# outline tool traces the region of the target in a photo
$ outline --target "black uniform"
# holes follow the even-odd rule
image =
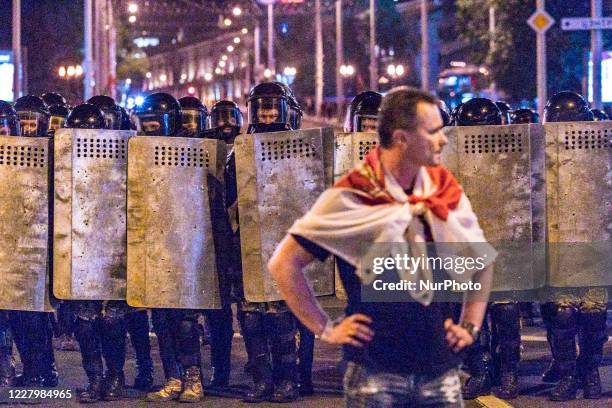
[[[158,340],[166,384],[157,392],[149,393],[146,399],[150,401],[163,401],[177,399],[186,402],[198,402],[202,397],[200,337],[201,332],[198,320],[201,311],[196,310],[161,308],[152,309],[152,321]],[[178,101],[170,95],[165,93],[156,93],[147,97],[144,102],[136,111],[139,124],[139,133],[149,136],[193,136],[192,131],[182,128],[181,115],[181,107]]]
[[[490,393],[492,385],[497,383],[500,387],[497,393],[503,399],[512,399],[518,397],[518,365],[520,361],[520,315],[519,306],[516,301],[509,299],[505,301],[494,302],[489,305],[488,314],[490,322],[485,321],[478,340],[466,350],[466,363],[471,374],[464,386],[463,393],[465,399],[473,399]],[[492,125],[510,124],[509,107],[505,102],[493,102],[485,98],[475,98],[462,105],[457,114],[456,121],[457,126]]]
[[[43,312],[16,311],[7,311],[8,317],[15,344],[20,355],[24,367],[22,375],[15,377],[14,382],[15,386],[54,387],[58,385],[58,378],[52,344],[53,331],[52,324],[53,313]],[[49,111],[47,106],[40,97],[29,95],[17,99],[15,103],[15,110],[19,118],[22,136],[35,137],[42,137],[47,136],[49,121]]]
[[[557,295],[553,302],[544,303],[541,307],[542,316],[547,329],[547,337],[553,356],[553,363],[543,376],[543,382],[558,382],[550,396],[552,401],[563,401],[575,399],[579,387],[583,388],[585,399],[597,399],[601,397],[601,383],[598,369],[603,357],[603,346],[607,340],[606,325],[607,302],[608,294],[605,288],[586,288],[581,294]],[[585,98],[574,92],[564,91],[554,95],[547,103],[544,113],[544,122],[587,121],[594,121],[594,114]],[[577,334],[581,354],[577,357],[576,344]]]

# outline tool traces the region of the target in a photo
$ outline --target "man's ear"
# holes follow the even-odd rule
[[[394,145],[401,145],[406,143],[407,141],[407,137],[408,135],[406,131],[401,129],[395,129],[392,134],[391,137],[393,146]]]

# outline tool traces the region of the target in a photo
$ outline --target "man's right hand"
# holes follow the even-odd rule
[[[338,345],[349,344],[356,347],[363,347],[364,344],[372,340],[374,333],[369,326],[372,322],[371,318],[363,314],[355,314],[345,318],[338,324],[333,327],[325,337],[324,340],[329,343]]]

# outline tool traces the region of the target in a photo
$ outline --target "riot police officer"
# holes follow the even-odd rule
[[[556,295],[553,302],[544,303],[541,307],[542,315],[547,331],[547,337],[553,356],[553,361],[550,367],[543,375],[543,382],[557,382],[555,389],[551,392],[550,399],[554,401],[565,401],[575,399],[578,388],[582,387],[585,399],[597,399],[601,397],[601,385],[599,369],[603,356],[603,346],[607,340],[606,321],[608,294],[605,288],[587,288],[579,293]],[[592,121],[594,116],[587,102],[580,94],[569,91],[562,91],[551,97],[544,110],[544,122]],[[581,355],[577,356],[576,344],[577,335]]]
[[[92,300],[90,301],[74,301],[75,319],[75,336],[79,344],[83,367],[87,375],[89,382],[87,388],[78,395],[80,403],[91,403],[102,399],[112,401],[122,398],[125,381],[124,375],[126,328],[125,315],[129,309],[125,301],[114,301]],[[75,107],[70,113],[66,121],[66,126],[70,128],[91,129],[105,129],[108,122],[101,109],[92,104],[85,103]],[[103,358],[106,364],[106,373],[103,369]]]
[[[243,116],[238,106],[234,101],[222,100],[213,105],[210,114],[210,128],[207,137],[212,137],[220,140],[224,140],[228,145],[233,145],[235,138],[239,134],[243,124]]]
[[[166,382],[159,391],[147,394],[146,401],[166,401],[178,399],[182,402],[199,402],[203,397],[201,374],[200,329],[198,322],[199,312],[194,310],[162,308],[156,308],[151,310],[153,327],[157,335],[164,374]],[[175,136],[182,130],[181,115],[179,102],[173,97],[166,93],[156,93],[146,97],[142,105],[136,109],[136,113],[140,127],[140,133],[149,136]]]
[[[518,365],[520,361],[520,314],[518,302],[511,300],[492,302],[489,307],[490,325],[485,321],[478,340],[466,352],[466,362],[471,374],[464,386],[463,393],[465,399],[473,399],[479,396],[489,394],[494,383],[500,385],[497,393],[501,398],[508,399],[516,398],[519,392],[518,379]],[[499,105],[486,98],[475,98],[468,101],[461,106],[457,115],[456,125],[461,126],[488,125],[502,125],[505,120]]]
[[[120,108],[112,97],[104,95],[97,95],[90,98],[87,103],[91,104],[99,108],[103,113],[106,123],[105,128],[112,130],[118,130],[121,128],[122,118],[122,113]]]
[[[210,387],[215,388],[226,387],[229,383],[231,367],[231,351],[233,335],[233,319],[231,304],[242,298],[242,277],[240,267],[240,244],[234,242],[237,223],[237,205],[235,195],[229,198],[234,205],[228,208],[229,200],[225,201],[226,206],[223,210],[223,215],[216,218],[225,220],[225,238],[230,247],[225,253],[231,258],[226,264],[220,277],[223,308],[216,310],[206,310],[205,314],[210,327],[211,357],[212,373],[210,380]],[[212,106],[210,114],[210,128],[204,132],[204,137],[224,140],[230,149],[226,165],[225,181],[226,187],[225,195],[229,194],[227,190],[235,191],[235,165],[232,146],[243,125],[243,116],[237,104],[227,100],[222,100]],[[227,187],[233,183],[233,189]],[[234,173],[227,173],[230,169]]]
[[[259,133],[291,130],[289,115],[289,103],[290,97],[282,86],[277,83],[271,82],[267,82],[258,85],[251,90],[248,99],[248,109],[249,123],[247,133]]]
[[[181,108],[181,119],[183,132],[179,135],[187,137],[200,137],[200,134],[208,128],[208,111],[207,109],[198,98],[191,96],[186,96],[179,99],[178,101]]]
[[[68,104],[66,100],[61,94],[53,92],[46,92],[41,95],[41,97],[45,104],[50,107],[53,106],[64,106],[68,108]]]
[[[62,105],[53,105],[49,107],[50,116],[48,133],[51,137],[55,132],[58,129],[65,127],[66,119],[69,114],[69,110],[66,106]]]
[[[19,118],[22,136],[40,137],[48,135],[47,134],[49,123],[49,112],[48,107],[40,97],[33,95],[29,95],[16,99],[14,106]]]
[[[344,126],[347,132],[377,132],[378,114],[383,95],[373,91],[365,91],[355,96],[349,107],[349,113],[347,117],[347,122]]]
[[[12,386],[15,375],[15,366],[12,354],[13,344],[13,336],[10,328],[9,311],[0,310],[0,389]],[[19,120],[16,112],[9,102],[0,101],[0,136],[20,136]]]
[[[535,111],[531,109],[527,108],[521,108],[512,112],[511,119],[513,123],[518,124],[539,123],[539,114]]]
[[[58,378],[52,344],[52,313],[24,311],[9,311],[8,315],[15,343],[23,364],[23,374],[14,378],[14,385],[18,386],[49,387],[55,387],[58,383]],[[15,104],[15,110],[19,118],[22,136],[37,137],[46,137],[49,124],[49,109],[41,98],[33,95],[29,95],[16,99]]]
[[[296,350],[296,322],[284,301],[255,303],[246,301],[243,296],[239,306],[239,319],[253,377],[253,386],[247,393],[243,401],[250,402],[260,402],[264,401],[285,402],[294,401],[298,396],[296,372],[297,357]],[[289,117],[289,96],[283,86],[269,82],[257,85],[251,90],[248,100],[249,124],[248,129],[249,133],[273,132],[291,129]],[[230,208],[236,205],[237,192],[236,190],[234,157],[231,153],[226,173],[227,201]],[[236,227],[233,253],[239,254],[240,247],[239,230]],[[241,268],[240,264],[235,264],[235,268]]]

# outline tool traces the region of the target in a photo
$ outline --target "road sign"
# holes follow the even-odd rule
[[[555,21],[553,17],[548,14],[544,9],[537,9],[530,17],[527,21],[531,28],[535,31],[539,33],[544,33],[553,25]]]
[[[563,18],[561,21],[561,26],[562,30],[570,31],[583,30],[599,30],[612,29],[612,17],[600,17],[596,18],[582,17],[576,18]]]

